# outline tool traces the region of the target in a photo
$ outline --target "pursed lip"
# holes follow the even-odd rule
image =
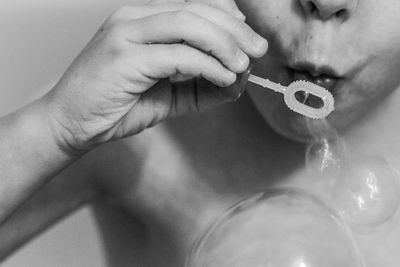
[[[319,66],[315,64],[308,62],[298,62],[288,65],[287,68],[288,76],[291,82],[298,80],[303,80],[311,82],[325,88],[333,94],[336,93],[337,84],[339,80],[344,79],[344,75],[339,75],[337,71],[330,66],[325,65],[323,66]]]
[[[334,77],[338,78],[342,76],[332,67],[328,65],[318,65],[314,63],[306,61],[300,61],[293,63],[289,64],[289,66],[293,69],[308,72],[311,76],[316,77],[321,75],[325,75]]]

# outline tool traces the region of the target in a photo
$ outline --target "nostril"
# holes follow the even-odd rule
[[[342,9],[338,11],[335,13],[335,16],[338,18],[346,18],[347,16],[347,11],[344,9]]]
[[[310,16],[315,18],[319,18],[323,20],[335,19],[336,18],[343,21],[347,20],[350,16],[352,11],[357,3],[349,0],[300,0],[299,2],[301,6],[303,12],[306,16]]]
[[[308,13],[312,14],[316,12],[318,12],[318,8],[317,7],[313,2],[309,1],[307,4],[306,9],[308,12]]]

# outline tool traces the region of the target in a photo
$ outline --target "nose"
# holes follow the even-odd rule
[[[313,15],[317,15],[322,19],[327,20],[334,17],[344,20],[348,18],[353,12],[356,7],[359,0],[300,0],[301,5],[305,14],[308,16]]]

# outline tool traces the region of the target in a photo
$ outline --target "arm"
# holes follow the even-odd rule
[[[0,225],[0,262],[25,243],[39,234],[55,223],[81,207],[98,199],[100,195],[98,190],[93,185],[91,181],[92,176],[87,171],[85,159],[82,160],[71,166],[38,190],[38,191],[9,216],[7,220]]]
[[[260,57],[267,51],[267,42],[248,27],[244,21],[215,8],[200,4],[171,4],[137,6],[122,8],[108,19],[66,72],[57,85],[45,96],[20,110],[0,119],[0,216],[0,225],[12,225],[10,218],[23,211],[29,204],[15,213],[17,209],[61,171],[89,150],[103,143],[135,134],[172,116],[208,109],[234,100],[238,94],[227,93],[225,86],[235,92],[241,91],[242,87],[235,83],[236,74],[246,70],[249,62],[248,56]],[[51,216],[45,212],[37,227],[12,237],[5,247],[12,247],[31,235],[69,210],[55,206]],[[193,79],[172,85],[168,79],[182,74]],[[38,205],[32,204],[36,212],[40,213]],[[38,203],[47,202],[38,198]],[[80,206],[79,201],[71,206]]]
[[[107,20],[78,57],[74,61],[58,83],[48,94],[17,112],[0,119],[0,150],[3,154],[0,158],[0,224],[4,221],[15,209],[52,177],[74,161],[82,154],[103,143],[135,134],[172,116],[211,108],[236,99],[224,87],[229,87],[236,92],[243,87],[235,83],[236,74],[246,70],[249,62],[248,56],[259,57],[266,52],[267,42],[250,28],[243,20],[215,8],[201,4],[168,3],[159,5],[132,6],[120,9]],[[175,77],[182,74],[194,79],[172,85],[169,81],[169,77]],[[183,39],[188,45],[182,44]],[[203,52],[210,51],[211,55]]]
[[[0,119],[0,149],[1,153],[0,162],[0,224],[1,224],[24,202],[36,191],[64,168],[79,157],[63,151],[59,146],[47,120],[49,115],[38,100],[22,109],[5,117]]]
[[[102,181],[106,181],[105,177],[110,177],[109,170],[119,162],[114,156],[117,151],[120,155],[126,149],[122,141],[116,145],[112,144],[101,147],[84,155],[77,161],[42,186],[30,197],[15,210],[8,217],[0,226],[0,262],[25,243],[45,230],[53,224],[67,216],[81,207],[104,199],[108,193],[102,185]],[[115,164],[112,160],[116,160]]]
[[[40,100],[18,111],[0,119],[0,149],[2,153],[0,160],[0,261],[20,246],[55,222],[86,203],[96,198],[97,192],[91,181],[88,171],[86,156],[81,160],[57,176],[60,171],[77,159],[78,155],[72,156],[72,154],[66,153],[59,147],[46,120],[47,113],[41,110]]]

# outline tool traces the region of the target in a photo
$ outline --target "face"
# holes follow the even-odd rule
[[[296,80],[307,80],[323,86],[333,94],[335,101],[335,110],[327,119],[332,126],[340,131],[344,131],[352,125],[356,125],[359,119],[366,116],[400,85],[400,31],[398,27],[400,23],[400,0],[280,0],[236,0],[237,4],[246,15],[250,26],[269,41],[269,50],[266,56],[254,61],[253,74],[287,85]],[[248,92],[262,115],[275,130],[288,137],[298,140],[306,140],[308,135],[306,118],[289,110],[284,104],[282,95],[249,85]]]

